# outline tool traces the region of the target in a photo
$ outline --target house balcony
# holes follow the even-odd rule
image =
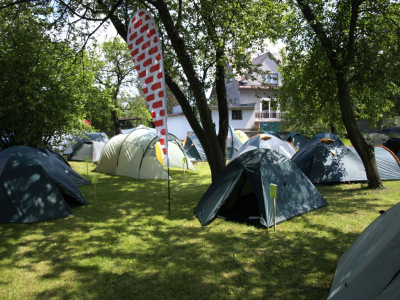
[[[280,121],[283,117],[285,113],[278,110],[262,110],[264,111],[259,111],[255,112],[255,122],[259,122],[276,121]]]

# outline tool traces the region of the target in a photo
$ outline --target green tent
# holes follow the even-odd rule
[[[278,223],[326,205],[326,202],[318,191],[302,172],[285,156],[273,150],[260,148],[245,152],[230,162],[217,177],[203,196],[194,211],[203,226],[208,224],[217,216],[231,220],[269,227],[274,225],[273,208],[273,200],[270,196],[270,184],[277,184],[276,213]]]
[[[29,223],[55,218],[66,217],[72,214],[69,205],[85,205],[87,204],[83,196],[74,181],[68,174],[69,167],[60,162],[56,159],[52,159],[49,155],[39,150],[24,146],[13,146],[0,152],[0,222],[6,222]]]
[[[344,299],[400,299],[400,214],[400,203],[395,205],[381,215],[366,228],[358,237],[351,246],[339,260],[328,298],[329,300]]]

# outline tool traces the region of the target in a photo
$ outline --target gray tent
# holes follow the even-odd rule
[[[400,180],[400,163],[396,155],[387,148],[383,146],[378,146],[374,146],[374,152],[378,170],[381,180]],[[359,156],[354,147],[350,146],[346,148],[351,150],[355,155]],[[367,180],[366,176],[364,180]]]
[[[400,299],[400,214],[400,204],[396,204],[381,215],[374,221],[362,232],[343,256],[339,260],[328,298],[330,300],[353,299],[358,299],[362,300],[375,299],[383,300],[390,299]]]
[[[326,201],[314,186],[298,168],[286,157],[275,151],[268,149],[253,149],[238,156],[229,163],[215,179],[201,199],[194,211],[203,226],[208,224],[217,216],[231,220],[269,227],[274,226],[273,207],[273,200],[270,196],[270,183],[276,184],[278,189],[276,213],[278,223],[326,205]]]
[[[70,168],[57,159],[52,159],[48,154],[36,149],[24,146],[15,146],[6,149],[0,152],[0,222],[8,222],[29,223],[68,216],[72,214],[69,205],[87,205],[86,201],[77,186],[69,175]]]
[[[272,135],[263,133],[253,136],[240,147],[237,153],[233,156],[232,160],[243,153],[249,151],[260,148],[269,149],[277,152],[285,156],[290,159],[296,152],[294,146],[289,142],[284,141]]]
[[[94,162],[98,161],[100,159],[101,153],[106,143],[102,141],[90,140],[81,140],[75,145],[73,150],[68,156],[68,160],[71,161],[85,161],[85,157],[89,157],[89,161],[93,163]]]
[[[107,143],[109,139],[107,135],[103,132],[94,132],[82,131],[81,133],[74,135],[72,135],[64,139],[64,140],[61,147],[63,150],[61,151],[63,155],[69,155],[74,151],[77,146],[87,141],[95,141],[100,142]]]

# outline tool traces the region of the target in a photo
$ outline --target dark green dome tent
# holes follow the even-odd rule
[[[329,132],[321,132],[323,133],[319,133],[313,136],[309,141],[310,142],[320,141],[322,139],[329,139],[342,143],[341,139],[337,136]]]
[[[244,152],[229,163],[215,179],[201,199],[194,211],[203,226],[207,225],[217,216],[231,220],[269,227],[274,226],[273,207],[273,200],[270,196],[270,184],[277,184],[276,214],[278,223],[321,207],[327,205],[321,194],[300,170],[288,158],[273,150],[260,148]]]
[[[400,210],[400,202],[382,214],[363,231],[340,259],[338,263],[328,298],[330,300],[353,299],[360,299],[364,300],[373,299],[385,300],[394,299],[400,299]]]
[[[367,181],[365,170],[362,162],[356,154],[355,154],[343,144],[339,138],[331,134],[320,134],[315,136],[301,149],[294,155],[291,159],[304,173],[310,180],[313,184],[335,184],[340,183],[363,182]]]
[[[6,222],[29,223],[50,219],[66,217],[72,214],[69,205],[86,205],[87,203],[77,186],[68,174],[69,170],[67,166],[64,166],[55,159],[51,159],[48,154],[36,149],[24,146],[13,146],[0,152],[0,222]]]
[[[296,132],[291,132],[285,136],[283,140],[292,143],[297,150],[301,149],[304,146],[308,143],[308,139],[301,134]]]
[[[65,172],[72,181],[78,186],[92,184],[89,180],[82,176],[74,170],[73,170],[69,164],[63,157],[53,150],[45,148],[38,149],[48,155],[49,159],[53,160],[55,164],[57,164],[64,168]]]
[[[252,150],[261,148],[273,150],[285,156],[290,159],[296,152],[294,146],[289,142],[284,141],[272,135],[263,133],[253,136],[242,145],[237,152],[232,158],[232,160],[243,153]]]

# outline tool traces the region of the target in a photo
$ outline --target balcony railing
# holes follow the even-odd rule
[[[268,111],[270,110],[264,110],[262,111],[255,112],[255,118],[259,120],[277,119],[281,119],[285,113],[280,111],[274,110]]]

